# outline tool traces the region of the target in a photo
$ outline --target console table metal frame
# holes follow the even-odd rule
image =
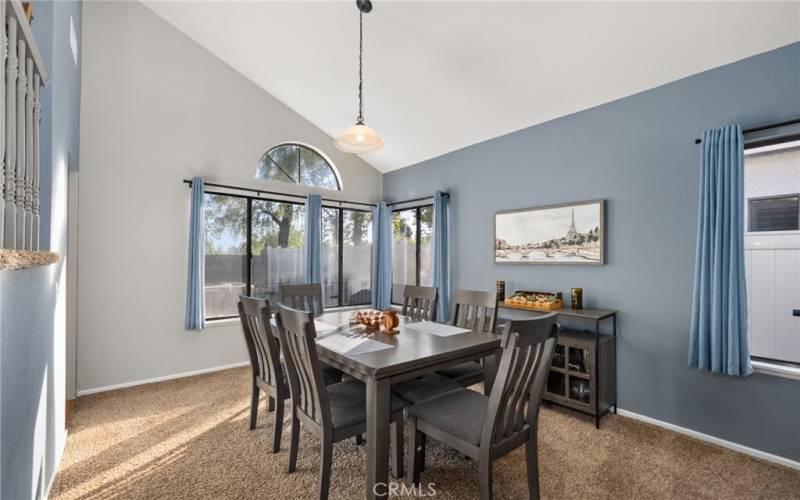
[[[553,311],[560,316],[576,318],[590,321],[595,325],[593,329],[582,331],[593,334],[594,344],[594,379],[595,383],[594,394],[594,409],[595,425],[599,430],[601,417],[613,406],[613,413],[617,414],[617,402],[618,398],[617,389],[616,362],[617,311],[600,309],[584,309],[578,310],[565,308]],[[614,340],[614,347],[613,351],[614,359],[613,402],[600,414],[600,374],[599,365],[600,341],[601,337],[600,328],[602,322],[609,319],[613,322],[611,335]],[[544,311],[537,311],[529,308],[507,304],[500,302],[497,307],[504,309],[529,312],[536,314],[548,314]],[[570,406],[569,408],[585,413],[593,414],[584,410]],[[564,352],[568,359],[568,347]],[[550,400],[555,404],[560,404],[559,402]]]

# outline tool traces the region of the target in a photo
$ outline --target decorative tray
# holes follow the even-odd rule
[[[366,309],[364,310],[357,310],[355,316],[357,321],[365,326],[369,329],[379,329],[382,325],[387,333],[396,333],[395,329],[399,326],[399,318],[394,310],[388,309],[384,311],[372,309]]]
[[[517,291],[513,296],[506,299],[503,303],[507,306],[515,308],[540,311],[551,311],[561,309],[565,306],[560,292]]]

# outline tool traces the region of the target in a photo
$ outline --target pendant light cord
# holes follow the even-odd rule
[[[363,12],[360,12],[359,33],[359,85],[358,89],[359,111],[357,119],[357,125],[364,125],[363,110]]]

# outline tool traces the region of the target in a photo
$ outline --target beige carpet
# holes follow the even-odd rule
[[[302,433],[297,473],[285,474],[289,425],[284,426],[283,450],[275,455],[268,452],[273,415],[266,416],[263,402],[256,431],[248,431],[249,369],[232,370],[83,397],[77,401],[63,461],[50,496],[55,499],[98,498],[152,499],[247,498],[313,498],[316,494],[318,466],[318,444],[308,433]],[[597,431],[589,418],[565,410],[544,408],[540,419],[540,475],[543,498],[694,498],[744,498],[777,499],[800,498],[800,472],[777,466],[623,417],[607,416]],[[439,499],[466,499],[478,497],[477,465],[432,442],[428,449],[428,468],[421,478],[424,485],[431,483]],[[349,441],[335,445],[330,498],[364,498],[365,449]],[[494,477],[496,498],[527,498],[523,448],[496,462]]]

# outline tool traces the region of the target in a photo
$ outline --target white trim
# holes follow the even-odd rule
[[[618,411],[619,415],[644,422],[681,434],[685,435],[732,450],[737,452],[800,471],[800,462],[739,444],[683,427],[642,415],[626,410],[620,408]]]
[[[214,328],[224,327],[229,326],[234,326],[240,324],[240,320],[239,316],[234,318],[212,319],[205,319],[205,329]]]
[[[759,373],[769,375],[782,377],[796,380],[800,380],[800,367],[790,366],[780,364],[754,360],[751,360],[751,365],[755,373]]]
[[[136,386],[182,378],[214,372],[234,368],[245,366],[249,366],[249,361],[241,362],[204,369],[180,373],[158,377],[147,379],[128,382],[101,387],[79,390],[77,392],[77,397],[108,391]]]
[[[238,316],[234,318],[212,319],[206,319],[205,329],[224,327],[234,325],[240,325],[240,319]],[[322,314],[329,312],[338,312],[363,309],[372,307],[371,304],[363,304],[359,305],[350,305],[329,307],[325,307]]]
[[[56,458],[54,462],[54,468],[53,473],[49,480],[44,498],[48,499],[56,478],[59,472],[60,467],[64,452],[66,448],[67,441],[68,435],[68,429],[64,428],[62,444],[56,454]]]

